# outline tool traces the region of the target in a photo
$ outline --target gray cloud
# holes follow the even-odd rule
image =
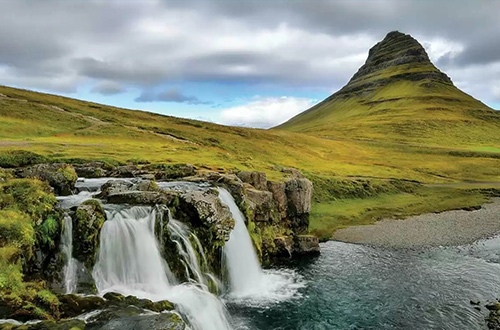
[[[92,89],[92,93],[97,93],[103,95],[114,95],[123,93],[127,90],[121,85],[113,81],[103,81],[99,83]]]
[[[174,88],[170,88],[165,91],[157,93],[150,91],[146,91],[142,92],[140,96],[135,99],[136,102],[170,102],[192,104],[196,105],[201,104],[211,104],[211,102],[201,100],[194,96],[189,96],[181,93],[178,89]]]
[[[444,48],[436,59],[439,66],[471,93],[477,93],[473,83],[475,77],[489,70],[500,61],[500,44],[497,37],[500,26],[500,2],[488,0],[470,1],[387,1],[367,0],[345,1],[195,1],[34,1],[0,1],[0,79],[1,83],[41,89],[71,91],[83,84],[95,84],[93,91],[103,94],[118,93],[123,88],[132,87],[153,90],[164,84],[180,82],[203,82],[257,84],[265,84],[281,88],[310,88],[333,90],[341,87],[365,60],[369,48],[389,31],[397,29],[413,35],[432,48],[438,43]],[[487,101],[496,99],[490,87],[478,92]],[[462,45],[462,51],[446,53],[447,44]],[[491,85],[494,81],[482,81]]]

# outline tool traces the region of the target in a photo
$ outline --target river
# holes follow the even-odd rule
[[[333,241],[322,244],[322,255],[309,262],[298,262],[293,265],[297,279],[303,285],[288,300],[276,303],[227,302],[236,329],[275,330],[378,329],[484,329],[487,311],[484,307],[484,302],[500,297],[500,238],[493,238],[470,245],[459,247],[436,248],[424,250],[389,250]],[[481,311],[476,310],[470,303],[470,299],[482,301]]]

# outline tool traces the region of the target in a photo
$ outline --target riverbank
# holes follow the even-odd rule
[[[493,198],[492,203],[484,204],[480,210],[466,211],[462,210],[442,212],[437,214],[433,213],[410,217],[404,220],[384,219],[372,225],[356,226],[337,230],[332,239],[339,241],[392,248],[411,248],[441,246],[449,246],[470,244],[478,240],[494,236],[500,232],[500,198]]]

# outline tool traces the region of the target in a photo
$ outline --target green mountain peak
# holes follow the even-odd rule
[[[325,138],[340,139],[376,140],[402,143],[440,145],[444,143],[459,146],[464,144],[471,145],[480,144],[487,141],[497,141],[495,131],[500,130],[500,114],[474,98],[455,87],[450,78],[434,66],[423,46],[412,36],[396,31],[387,34],[385,38],[371,48],[366,61],[343,88],[315,106],[291,119],[276,128],[317,135]]]

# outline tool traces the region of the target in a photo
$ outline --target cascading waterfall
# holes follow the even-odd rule
[[[167,226],[170,232],[170,237],[176,244],[183,263],[186,269],[186,274],[192,282],[200,283],[206,285],[207,283],[201,268],[200,262],[193,246],[190,240],[191,237],[196,237],[195,235],[191,234],[188,227],[184,224],[172,218],[169,211],[169,221]],[[206,266],[206,259],[203,251],[198,245],[198,252],[202,258],[203,266]]]
[[[225,188],[218,188],[221,202],[229,207],[235,221],[235,226],[230,235],[230,239],[226,244],[224,248],[224,254],[227,264],[231,289],[231,294],[238,296],[250,295],[261,286],[263,276],[259,261],[246,226],[244,216],[239,209],[230,193]]]
[[[235,227],[231,233],[230,238],[223,249],[225,260],[228,270],[230,286],[230,291],[229,296],[235,300],[241,300],[247,305],[257,304],[258,305],[265,304],[287,300],[299,296],[298,289],[304,285],[300,278],[293,272],[282,270],[262,270],[250,236],[245,224],[245,217],[239,209],[232,196],[228,191],[223,188],[218,188],[220,198],[222,203],[228,206],[235,221]]]
[[[154,232],[156,218],[161,209],[148,207],[130,207],[107,211],[107,220],[101,229],[100,248],[98,260],[94,268],[93,275],[100,294],[111,291],[153,300],[167,299],[177,304],[194,329],[201,330],[229,330],[230,326],[228,322],[225,309],[221,302],[202,285],[191,283],[176,284],[174,277],[161,255]],[[185,243],[193,249],[192,245]],[[199,264],[198,259],[195,264]]]
[[[63,269],[64,279],[64,285],[66,293],[72,293],[76,292],[77,286],[76,276],[77,274],[77,260],[72,257],[73,243],[72,223],[72,219],[69,215],[65,215],[64,220],[64,227],[61,240],[61,252],[65,255],[66,259],[66,263]]]

